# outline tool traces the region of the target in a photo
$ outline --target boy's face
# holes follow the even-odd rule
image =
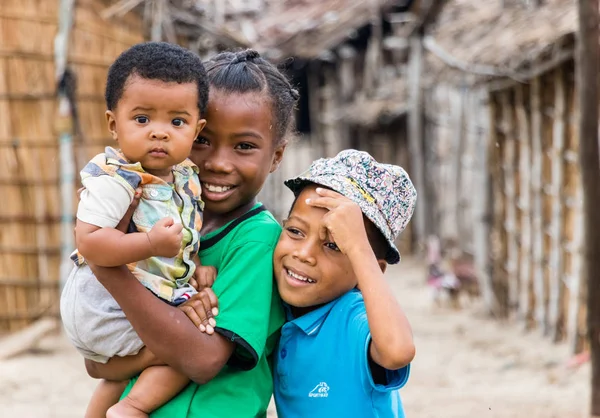
[[[305,203],[307,198],[315,199],[320,196],[316,193],[316,184],[305,187],[298,197],[289,218],[284,222],[284,228],[274,252],[274,272],[280,295],[284,301],[294,307],[301,308],[315,307],[333,300],[347,292],[356,286],[357,280],[347,256],[341,253],[333,243],[329,234],[325,240],[321,239],[319,232],[322,227],[321,221],[327,210],[310,206]]]
[[[120,149],[130,162],[139,162],[147,172],[168,180],[171,175],[171,167],[184,161],[189,155],[195,138],[205,124],[205,120],[200,118],[198,106],[198,93],[196,83],[188,83],[164,82],[159,80],[145,79],[133,74],[127,81],[122,95],[115,109],[106,112],[108,127],[113,137],[118,143]]]

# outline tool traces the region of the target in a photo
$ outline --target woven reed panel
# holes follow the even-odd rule
[[[58,24],[58,0],[1,0],[0,8],[0,333],[20,329],[39,317],[58,314],[58,291],[60,256],[60,226],[61,206],[59,192],[59,167],[58,144],[54,125],[56,117],[54,42]],[[77,0],[69,52],[69,67],[74,70],[77,80],[76,104],[82,134],[74,139],[77,171],[94,155],[110,142],[104,119],[104,89],[108,67],[118,54],[128,47],[144,39],[141,19],[132,13],[123,18],[102,19],[99,13],[111,3],[103,0]]]

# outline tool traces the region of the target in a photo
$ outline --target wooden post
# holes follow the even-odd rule
[[[591,415],[600,417],[600,280],[598,276],[600,269],[600,212],[597,207],[600,200],[600,153],[598,139],[598,80],[600,53],[598,42],[599,36],[599,6],[597,0],[578,0],[579,25],[577,57],[578,61],[577,79],[579,90],[578,100],[580,113],[579,126],[580,138],[579,151],[582,174],[584,235],[583,272],[587,285],[587,317],[588,335],[590,343],[592,371],[591,404]]]
[[[416,242],[419,248],[424,241],[426,233],[425,218],[425,210],[427,203],[425,197],[425,187],[423,155],[422,96],[422,92],[421,83],[423,52],[422,40],[419,34],[414,34],[410,40],[410,45],[409,84],[409,148],[411,156],[411,178],[419,194],[419,201],[416,206],[413,220],[415,228]]]
[[[311,141],[313,152],[313,159],[320,158],[324,155],[323,142],[323,137],[321,119],[320,78],[321,64],[317,61],[312,61],[308,63],[305,71],[307,72],[307,86],[309,109],[309,113],[311,132]]]
[[[462,249],[462,245],[466,240],[465,223],[471,221],[466,219],[465,207],[462,204],[461,197],[463,189],[464,167],[463,161],[464,161],[467,142],[465,124],[465,114],[464,116],[466,102],[465,97],[466,93],[465,88],[453,89],[450,99],[454,109],[457,113],[455,117],[454,135],[455,139],[455,158],[456,170],[455,174],[456,178],[455,191],[456,205],[454,209],[456,217],[457,233],[457,237]]]
[[[549,275],[549,310],[548,317],[551,337],[554,342],[559,341],[563,336],[564,318],[561,314],[561,298],[564,288],[562,277],[562,221],[562,204],[559,196],[563,182],[563,155],[566,131],[566,104],[565,75],[563,70],[560,66],[554,73],[554,116],[552,145],[550,149],[551,171],[552,180],[550,189],[551,213],[549,230],[550,250],[548,261]]]
[[[532,305],[530,301],[531,287],[532,283],[531,276],[531,207],[531,190],[530,186],[531,160],[530,144],[531,140],[529,114],[528,116],[527,105],[529,98],[529,92],[526,86],[522,85],[517,85],[515,99],[519,144],[519,166],[520,184],[519,191],[520,223],[521,229],[520,234],[519,260],[520,264],[519,269],[519,312],[518,317],[523,323],[525,329],[529,329],[532,324]]]
[[[491,137],[489,155],[489,160],[490,172],[492,181],[491,185],[492,195],[492,227],[490,235],[492,263],[492,285],[494,293],[498,302],[498,309],[495,313],[501,318],[506,318],[508,314],[508,299],[507,278],[505,266],[506,254],[506,234],[504,228],[504,224],[506,203],[503,191],[502,160],[503,150],[505,143],[504,135],[499,128],[499,124],[502,107],[496,98],[492,96],[490,102],[490,115]]]
[[[541,188],[542,174],[542,123],[541,82],[538,76],[532,80],[531,89],[531,108],[532,140],[531,151],[532,155],[531,178],[532,210],[532,262],[531,267],[533,282],[533,286],[535,293],[535,310],[534,318],[539,329],[544,330],[545,311],[544,298],[544,282],[542,261],[543,253],[542,206],[542,192]]]
[[[493,291],[492,277],[490,273],[490,268],[491,202],[491,181],[490,148],[496,142],[496,136],[491,119],[492,114],[490,107],[489,93],[483,90],[478,92],[475,98],[477,110],[474,112],[476,137],[475,146],[476,188],[472,198],[473,216],[476,221],[473,231],[474,255],[478,273],[481,278],[481,287],[484,304],[487,314],[492,315],[497,314],[499,306],[496,296]]]
[[[564,172],[561,196],[564,201],[562,234],[563,240],[563,271],[566,288],[568,294],[564,299],[563,303],[567,312],[567,322],[566,331],[567,343],[573,354],[580,351],[581,336],[579,332],[579,313],[581,305],[585,305],[585,301],[581,301],[581,295],[584,289],[581,285],[581,265],[582,261],[581,248],[583,230],[582,209],[581,204],[582,196],[579,157],[578,112],[576,87],[570,87],[567,92],[568,116],[568,127],[563,158]],[[568,72],[570,79],[568,86],[575,86],[574,69]]]
[[[511,100],[510,99],[510,91],[505,91],[500,94],[500,102],[502,109],[502,127],[504,135],[503,158],[501,162],[502,169],[505,204],[505,215],[503,226],[505,230],[506,244],[506,258],[504,261],[507,278],[508,292],[508,309],[510,313],[518,304],[518,246],[516,232],[516,214],[515,171],[514,169],[516,152],[515,135],[515,127]]]
[[[322,157],[332,157],[341,151],[341,142],[339,133],[337,127],[337,111],[339,108],[337,101],[336,74],[331,65],[322,65],[323,72],[324,84],[320,91],[321,96],[320,100],[321,104],[321,118],[323,149],[324,151]]]

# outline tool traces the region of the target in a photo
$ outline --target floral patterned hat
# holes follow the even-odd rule
[[[360,206],[363,213],[382,233],[389,243],[389,251],[385,261],[391,264],[400,262],[400,255],[394,241],[405,228],[413,215],[417,196],[416,191],[408,175],[404,169],[398,166],[379,163],[370,155],[365,152],[350,149],[342,151],[336,156],[332,158],[320,159],[312,163],[308,170],[296,177],[285,181],[285,185],[298,195],[305,186],[310,183],[326,186],[350,199]]]

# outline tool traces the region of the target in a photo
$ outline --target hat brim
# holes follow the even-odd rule
[[[388,264],[395,264],[399,263],[401,259],[401,255],[394,242],[378,225],[384,225],[388,222],[378,210],[374,215],[368,209],[368,204],[364,199],[360,197],[358,193],[349,195],[344,190],[340,190],[339,184],[344,184],[345,177],[341,176],[329,175],[325,176],[305,177],[301,176],[283,181],[284,183],[297,197],[307,185],[312,184],[321,185],[329,188],[345,196],[358,204],[364,214],[380,231],[385,238],[388,244],[388,252],[385,259]]]

